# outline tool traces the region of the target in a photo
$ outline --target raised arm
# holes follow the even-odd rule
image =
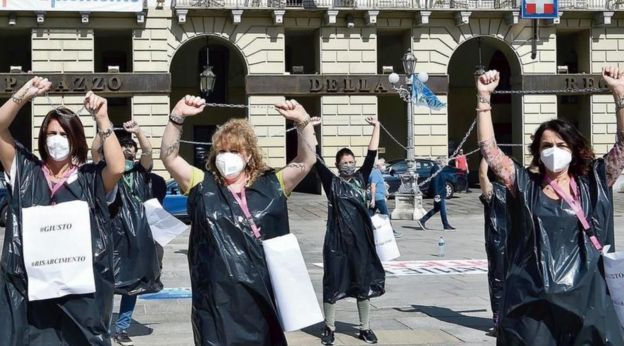
[[[143,168],[147,171],[151,170],[153,165],[152,152],[152,148],[151,144],[149,140],[142,129],[136,121],[128,121],[123,124],[124,129],[128,132],[133,134],[137,137],[141,151],[140,159],[139,161]]]
[[[371,151],[377,151],[378,149],[380,137],[380,123],[377,118],[373,117],[368,117],[365,119],[367,123],[373,126],[373,130],[369,143],[368,150]]]
[[[95,163],[101,162],[102,158],[103,152],[101,136],[97,135],[94,138],[91,148],[92,160]]]
[[[178,183],[182,191],[188,191],[192,178],[192,166],[185,160],[179,156],[179,147],[184,119],[189,116],[197,115],[203,111],[206,103],[204,99],[197,97],[187,95],[179,101],[174,108],[171,113],[168,124],[166,125],[161,144],[160,157],[163,162],[166,169]]]
[[[616,121],[617,125],[616,134],[616,142],[605,158],[607,181],[609,186],[613,185],[621,173],[624,168],[624,70],[609,66],[602,69],[603,78],[607,84],[613,95],[616,107]]]
[[[285,187],[285,193],[290,193],[305,177],[310,171],[316,160],[316,156],[313,149],[316,143],[316,139],[310,117],[304,108],[296,100],[289,100],[275,105],[276,110],[285,118],[294,122],[298,133],[298,140],[297,155],[282,171],[282,175]]]
[[[487,174],[488,170],[488,165],[485,159],[483,158],[482,158],[479,165],[479,182],[480,186],[483,196],[489,199],[492,193],[493,187],[489,179]]]
[[[500,79],[498,70],[491,70],[481,75],[477,80],[477,106],[476,110],[477,114],[477,131],[479,144],[482,154],[489,166],[502,181],[505,186],[511,190],[515,182],[515,172],[514,165],[511,159],[502,152],[496,143],[491,112],[491,105],[490,101],[491,95],[498,85]]]
[[[5,171],[10,172],[12,163],[14,159],[16,152],[14,140],[8,128],[14,120],[20,109],[34,97],[46,94],[52,85],[46,78],[34,77],[20,88],[13,96],[0,107],[0,159]]]
[[[124,158],[123,153],[117,138],[113,130],[113,126],[109,119],[107,107],[107,100],[89,91],[86,95],[84,101],[85,108],[94,115],[99,136],[102,143],[104,159],[106,161],[106,165],[102,172],[102,177],[105,189],[107,193],[113,190],[118,181],[122,177],[125,167]]]

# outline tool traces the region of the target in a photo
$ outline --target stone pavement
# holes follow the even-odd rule
[[[492,325],[486,274],[455,274],[451,275],[388,275],[386,281],[387,294],[371,300],[371,326],[379,338],[379,345],[495,345],[495,339],[486,335],[486,331]],[[460,194],[448,203],[450,223],[458,228],[454,232],[443,232],[439,217],[435,216],[427,224],[434,230],[420,231],[410,221],[395,221],[394,226],[405,235],[398,240],[402,256],[398,260],[439,260],[437,242],[441,235],[447,240],[445,260],[484,259],[483,220],[478,193]],[[182,345],[192,345],[193,341],[190,317],[191,299],[148,300],[139,298],[130,333],[137,346]],[[292,232],[298,237],[319,301],[322,296],[322,268],[314,264],[322,262],[322,248],[326,219],[326,197],[300,194],[293,194],[289,202],[289,208]],[[189,288],[190,284],[186,254],[188,235],[188,231],[165,248],[164,266],[162,280],[167,288]],[[346,299],[337,303],[337,322],[336,345],[365,345],[356,337],[358,318],[354,299]],[[290,345],[320,345],[319,337],[321,328],[319,324],[300,331],[287,333]],[[624,194],[616,194],[616,239],[624,239],[624,232],[622,211],[624,199]],[[425,201],[426,207],[431,206],[431,198]],[[117,312],[119,300],[117,296],[115,307]]]

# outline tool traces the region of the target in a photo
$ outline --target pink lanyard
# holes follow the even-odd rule
[[[242,210],[244,215],[250,226],[254,235],[257,239],[261,239],[260,229],[255,223],[251,214],[249,210],[246,198],[246,190],[244,186],[242,190],[240,197],[233,191],[228,187],[228,188],[237,202],[240,206]]]
[[[578,195],[578,187],[575,181],[571,176],[570,181],[570,186],[572,194],[572,197],[567,194],[561,189],[557,183],[546,176],[546,181],[555,191],[555,192],[571,206],[582,225],[585,231],[587,232],[590,239],[595,248],[599,251],[603,250],[600,242],[595,235],[591,233],[590,228],[591,228],[585,216],[581,206],[580,199]]]
[[[60,189],[69,178],[77,169],[77,167],[73,167],[67,172],[66,173],[61,180],[56,183],[56,184],[51,181],[51,174],[47,166],[44,165],[42,168],[45,177],[47,181],[48,186],[51,192],[51,197],[54,197],[55,193]]]

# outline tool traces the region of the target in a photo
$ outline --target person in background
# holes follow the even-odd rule
[[[369,208],[370,215],[373,216],[378,209],[380,214],[388,216],[390,219],[390,214],[387,205],[387,197],[388,193],[386,188],[386,184],[381,173],[385,170],[385,159],[379,158],[376,162],[369,179],[370,183],[370,188],[371,198]],[[403,234],[393,229],[393,231],[396,238],[400,238]]]
[[[434,199],[434,204],[432,209],[419,220],[420,224],[424,230],[427,230],[426,223],[430,218],[438,212],[440,212],[440,214],[444,230],[455,230],[455,227],[451,226],[447,219],[446,202],[446,183],[448,179],[446,172],[443,170],[444,166],[444,157],[438,157],[434,166],[432,167],[430,176],[434,176],[431,182],[431,190],[433,191]],[[437,175],[435,174],[441,170]]]
[[[373,126],[366,157],[360,169],[356,169],[355,154],[348,148],[342,148],[336,153],[335,162],[339,175],[335,175],[323,162],[319,153],[315,166],[328,200],[328,217],[323,249],[324,274],[323,279],[323,306],[325,322],[321,335],[321,344],[326,345],[333,345],[335,338],[335,305],[337,301],[349,297],[356,298],[360,324],[359,338],[370,344],[378,343],[377,337],[370,327],[370,298],[381,296],[385,293],[385,273],[375,247],[372,222],[367,208],[366,189],[377,152],[379,141],[380,123],[376,118],[368,117],[365,121]]]
[[[115,259],[116,293],[121,294],[120,310],[115,326],[113,338],[117,343],[123,346],[130,346],[135,345],[127,333],[132,320],[132,315],[136,305],[138,294],[158,291],[163,288],[160,279],[160,269],[156,248],[142,203],[152,198],[149,176],[153,164],[151,143],[139,125],[136,121],[128,121],[123,124],[124,129],[130,136],[120,137],[120,143],[125,159],[125,172],[118,184],[118,191],[115,203],[111,205],[112,215],[111,224],[114,231],[113,236],[115,247]],[[101,140],[96,135],[91,150],[94,163],[101,161]],[[136,161],[138,145],[131,137],[133,133],[138,140],[141,150],[140,159]]]
[[[479,179],[482,195],[479,197],[484,207],[484,229],[485,247],[488,263],[488,282],[490,299],[493,316],[493,323],[494,327],[489,331],[489,335],[496,336],[499,318],[499,313],[502,302],[504,290],[504,280],[505,246],[507,230],[507,218],[508,212],[506,206],[506,191],[505,186],[496,181],[492,182],[489,177],[496,178],[490,169],[489,171],[486,160],[482,158],[479,167]]]
[[[467,159],[465,155],[464,154],[463,149],[460,149],[455,159],[455,167],[465,172],[466,180],[466,188],[465,192],[471,192],[469,188],[469,169]]]

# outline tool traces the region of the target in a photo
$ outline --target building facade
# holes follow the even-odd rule
[[[519,2],[504,0],[200,0],[146,1],[140,12],[36,11],[0,10],[0,39],[4,48],[0,55],[1,96],[5,99],[28,77],[17,69],[53,78],[55,91],[36,99],[20,113],[12,129],[18,139],[35,150],[41,121],[49,110],[60,103],[78,111],[85,91],[92,88],[109,98],[111,118],[117,127],[127,120],[136,119],[151,137],[155,155],[171,108],[185,94],[200,94],[200,74],[210,65],[217,78],[213,90],[207,97],[210,103],[244,105],[249,107],[209,107],[204,113],[185,121],[183,140],[207,143],[217,126],[232,117],[247,117],[255,129],[269,166],[280,167],[296,155],[296,134],[285,130],[290,126],[270,106],[289,97],[305,105],[311,115],[322,117],[322,125],[316,131],[326,162],[333,163],[336,151],[348,145],[362,162],[371,131],[364,118],[377,115],[390,134],[382,132],[380,156],[390,160],[404,158],[407,139],[407,106],[392,89],[384,72],[402,72],[401,57],[410,48],[417,58],[416,71],[429,73],[428,85],[448,107],[434,111],[424,107],[414,107],[415,155],[422,157],[447,156],[465,137],[475,117],[474,73],[477,64],[502,71],[501,90],[534,90],[530,94],[495,95],[492,101],[495,127],[499,143],[527,145],[538,123],[557,117],[572,120],[589,139],[597,154],[605,154],[616,138],[615,107],[611,96],[605,92],[588,94],[582,89],[601,87],[599,75],[603,65],[624,65],[624,21],[622,0],[559,0],[559,19],[539,20],[536,34],[531,21],[519,18]],[[199,166],[209,144],[183,144],[181,152],[186,159]],[[311,176],[301,189],[320,193],[320,185]],[[463,146],[467,152],[478,147],[474,129]],[[91,138],[96,133],[90,116],[84,113],[82,119]],[[516,146],[508,152],[518,159],[527,161],[526,150]],[[168,177],[160,161],[155,161],[155,170]],[[468,163],[476,169],[478,157],[474,155]]]

